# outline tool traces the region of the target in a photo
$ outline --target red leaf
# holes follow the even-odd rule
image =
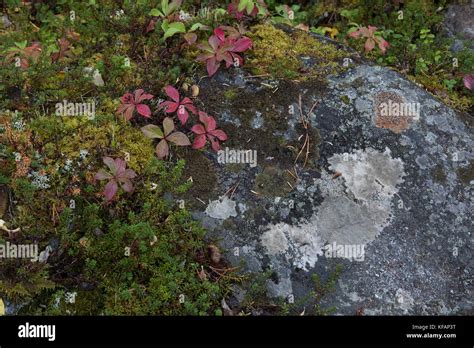
[[[195,149],[199,149],[205,146],[206,142],[206,136],[203,134],[199,135],[197,135],[194,140],[192,148]]]
[[[131,169],[126,169],[122,175],[123,179],[124,178],[132,179],[136,177],[138,175]]]
[[[220,145],[218,140],[217,140],[212,136],[208,136],[209,139],[211,143],[211,147],[214,151],[218,152],[220,149]]]
[[[199,114],[199,118],[200,120],[205,126],[206,131],[210,131],[216,129],[216,123],[215,119],[211,116],[207,115],[205,112],[200,111]]]
[[[474,85],[474,74],[464,75],[463,80],[464,86],[470,90],[472,90]]]
[[[192,132],[198,135],[202,135],[206,133],[206,131],[202,124],[196,124],[198,125],[194,125],[191,129]]]
[[[128,106],[124,114],[124,118],[128,121],[133,117],[133,111],[135,110],[135,106],[133,105],[128,105]]]
[[[215,35],[213,35],[209,37],[208,42],[211,48],[215,51],[217,50],[221,42],[217,36]]]
[[[225,34],[221,27],[217,27],[214,31],[214,32],[216,36],[220,41],[224,41],[225,39]]]
[[[207,71],[209,76],[213,76],[217,71],[219,67],[220,63],[218,62],[217,61],[215,57],[214,57],[207,60]]]
[[[110,180],[106,185],[104,190],[104,194],[107,200],[108,201],[112,200],[116,193],[118,189],[117,182],[114,180]]]
[[[186,124],[187,121],[189,116],[188,112],[185,107],[184,105],[180,105],[179,109],[178,107],[178,112],[177,112],[179,120],[180,120],[182,125]]]
[[[120,158],[118,158],[114,160],[116,171],[116,176],[118,176],[122,174],[125,170],[126,166],[126,162],[122,159]]]
[[[149,22],[146,28],[146,31],[145,32],[147,33],[155,29],[155,26],[158,20],[158,17],[153,17]]]
[[[243,52],[247,50],[252,46],[252,42],[250,38],[245,37],[236,41],[233,46],[232,49],[233,52]]]
[[[176,111],[179,105],[179,103],[170,101],[165,101],[160,104],[160,109],[163,108],[165,108],[165,112],[168,113],[172,113]]]
[[[120,181],[120,185],[124,191],[130,193],[134,191],[134,188],[132,182],[128,179],[124,179]]]
[[[147,105],[143,104],[140,104],[136,106],[137,112],[141,115],[148,118],[149,117],[151,116],[151,111],[149,107]]]
[[[211,130],[213,131],[209,131],[209,134],[218,138],[219,140],[224,141],[228,138],[225,132],[221,130]]]
[[[375,45],[375,43],[374,39],[370,38],[368,38],[365,43],[365,51],[368,52],[369,52],[374,49]]]
[[[169,85],[165,87],[165,93],[172,99],[177,103],[179,103],[180,99],[179,93],[177,89],[170,85]]]
[[[382,52],[383,53],[385,53],[387,48],[389,47],[389,43],[385,40],[383,38],[379,38],[379,41],[378,46]]]

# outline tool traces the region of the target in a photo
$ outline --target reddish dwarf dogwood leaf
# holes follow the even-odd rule
[[[197,114],[197,110],[193,104],[193,102],[187,97],[180,99],[180,96],[178,90],[172,86],[169,85],[165,87],[165,92],[168,97],[172,99],[172,101],[165,101],[160,104],[159,108],[164,109],[166,113],[172,113],[177,112],[178,117],[182,125],[186,123],[189,117],[188,111],[192,112],[193,114]]]
[[[471,90],[473,89],[474,83],[474,74],[468,74],[470,75],[465,75],[463,78],[463,82],[465,87]]]
[[[134,94],[128,93],[124,94],[121,98],[122,103],[117,110],[117,114],[123,115],[123,116],[127,121],[131,119],[135,110],[142,116],[148,118],[151,116],[151,112],[150,108],[146,105],[141,102],[152,99],[153,95],[145,93],[143,89],[139,89],[134,92]]]
[[[109,180],[104,189],[104,194],[107,201],[111,201],[116,194],[119,186],[126,192],[131,193],[134,189],[131,180],[136,177],[136,173],[130,169],[126,169],[126,163],[123,159],[117,158],[115,160],[109,157],[104,157],[103,160],[104,164],[109,168],[109,172],[104,169],[100,169],[95,176],[95,180]]]
[[[9,52],[5,57],[8,62],[12,61],[16,55],[20,60],[20,68],[23,70],[29,68],[31,62],[36,63],[40,56],[42,51],[42,47],[40,42],[33,42],[30,46],[22,48],[18,47],[15,47],[9,50]]]
[[[52,54],[51,57],[52,63],[54,63],[66,57],[73,57],[73,55],[69,47],[70,46],[70,42],[66,38],[62,38],[58,40],[59,51]]]
[[[370,52],[374,49],[376,44],[377,44],[382,53],[385,54],[386,50],[389,46],[389,43],[380,36],[376,35],[377,27],[368,25],[368,27],[360,27],[356,30],[348,34],[349,37],[356,38],[367,38],[364,47],[366,52]]]
[[[149,32],[154,30],[157,22],[158,21],[158,17],[153,17],[149,22],[145,30],[145,33],[149,33]]]
[[[197,47],[204,51],[202,54],[197,57],[197,61],[205,61],[209,77],[210,76],[214,75],[220,67],[222,61],[225,61],[227,69],[232,65],[240,66],[243,62],[243,58],[240,55],[236,54],[247,50],[252,46],[252,42],[250,38],[243,36],[236,36],[236,35],[225,37],[225,31],[226,27],[218,27],[214,30],[214,34],[210,36],[207,43],[198,44]]]
[[[219,141],[223,141],[227,140],[227,135],[222,130],[216,129],[216,122],[213,117],[208,115],[204,112],[199,111],[199,118],[202,124],[197,124],[192,127],[191,131],[196,135],[193,144],[193,149],[199,149],[205,146],[207,139],[210,141],[212,149],[216,152],[220,150],[220,145]]]
[[[184,133],[180,132],[173,132],[175,128],[172,118],[166,117],[163,122],[164,133],[159,126],[153,125],[148,125],[141,128],[144,135],[150,138],[157,138],[162,140],[156,145],[156,153],[159,159],[163,159],[169,155],[169,146],[168,142],[174,143],[179,146],[187,146],[191,145],[188,137]]]

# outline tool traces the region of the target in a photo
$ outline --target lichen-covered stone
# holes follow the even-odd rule
[[[270,77],[250,78],[238,73],[219,72],[212,81],[203,81],[201,99],[231,136],[226,146],[257,151],[258,159],[256,168],[240,164],[239,171],[231,165],[217,163],[217,154],[209,152],[208,157],[214,164],[217,179],[216,196],[230,191],[236,206],[236,216],[229,215],[224,220],[202,215],[205,205],[194,213],[209,230],[209,236],[219,239],[229,261],[236,265],[245,265],[244,271],[259,272],[270,270],[273,276],[266,282],[270,296],[284,298],[293,295],[296,302],[312,291],[311,273],[327,278],[336,265],[342,264],[342,271],[336,285],[336,291],[322,300],[322,308],[335,307],[338,314],[354,314],[362,307],[365,314],[466,314],[473,310],[469,290],[472,271],[470,267],[472,219],[472,183],[473,133],[457,113],[397,73],[388,69],[354,61],[347,71],[336,69],[323,80],[311,79],[301,82],[274,79]],[[401,101],[420,104],[420,117],[406,122],[395,133],[391,127],[380,127],[376,113],[376,95],[399,95]],[[312,165],[295,160],[304,145],[306,133],[299,110],[299,95],[303,113],[308,119],[310,129],[317,130],[318,138],[308,155]],[[272,30],[279,39],[274,48],[288,47],[294,39]],[[290,56],[283,66],[289,74],[299,63]],[[338,245],[347,247],[342,252],[354,251],[351,258],[333,251]],[[267,27],[257,27],[254,35],[268,35]],[[285,77],[285,73],[266,70],[275,76]],[[237,97],[229,92],[238,89]]]

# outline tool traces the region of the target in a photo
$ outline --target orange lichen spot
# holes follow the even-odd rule
[[[411,123],[419,118],[420,109],[418,103],[407,103],[404,98],[398,94],[393,92],[381,92],[375,96],[374,100],[375,122],[376,127],[381,128],[386,128],[396,133],[400,133],[407,129],[411,126]]]

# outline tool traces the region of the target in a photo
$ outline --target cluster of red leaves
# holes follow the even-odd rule
[[[36,63],[40,56],[42,51],[42,47],[40,42],[33,42],[31,45],[22,49],[18,48],[12,49],[5,57],[7,62],[12,62],[16,56],[20,59],[20,69],[26,70],[30,65],[30,63]]]
[[[206,63],[208,75],[211,76],[215,74],[224,60],[228,69],[231,65],[240,66],[243,64],[243,58],[238,54],[247,50],[252,46],[252,42],[250,38],[243,36],[236,37],[235,33],[232,33],[226,37],[225,27],[219,27],[214,30],[214,34],[209,37],[208,42],[199,44],[196,46],[205,52],[197,57],[197,61],[205,61]]]
[[[161,102],[158,109],[163,111],[167,114],[176,114],[183,127],[189,119],[189,113],[199,116],[200,124],[194,125],[190,130],[196,135],[193,144],[193,149],[199,149],[204,147],[209,139],[212,149],[219,152],[220,146],[220,141],[227,141],[227,136],[222,130],[216,129],[216,122],[214,118],[201,111],[198,111],[189,97],[181,97],[179,91],[171,85],[167,85],[164,90],[167,96],[171,99]],[[179,146],[188,146],[192,144],[189,139],[184,133],[175,131],[175,125],[171,117],[166,117],[163,122],[163,129],[156,125],[148,125],[141,128],[145,136],[154,139],[161,139],[156,148],[156,154],[161,160],[169,155],[169,142]],[[146,118],[151,118],[151,111],[148,105],[143,104],[143,101],[152,99],[153,95],[145,93],[143,89],[138,89],[133,93],[127,93],[121,97],[121,105],[118,107],[117,114],[121,115],[127,121],[132,118],[135,110],[142,116]]]
[[[173,113],[177,111],[177,115],[182,125],[186,124],[189,117],[188,111],[192,112],[193,114],[197,114],[197,110],[193,104],[190,98],[186,97],[181,100],[179,93],[177,89],[169,85],[165,87],[165,94],[173,100],[160,103],[160,109],[164,109],[166,113]]]
[[[166,113],[173,113],[177,111],[177,115],[183,126],[187,122],[189,115],[188,110],[194,114],[198,114],[201,124],[194,125],[191,130],[196,136],[193,143],[193,149],[199,149],[204,147],[208,139],[210,141],[212,149],[217,152],[220,148],[220,143],[218,142],[227,140],[227,135],[221,130],[216,129],[216,122],[214,118],[201,111],[198,111],[190,99],[186,97],[182,99],[181,98],[178,91],[172,86],[165,86],[165,92],[173,101],[165,101],[160,104],[160,109],[163,107]],[[165,137],[166,135],[166,128],[165,130]]]
[[[108,167],[109,170],[101,169],[95,176],[95,180],[109,180],[105,187],[104,192],[107,201],[111,201],[116,194],[119,186],[126,192],[132,193],[134,189],[131,179],[136,178],[136,173],[130,169],[126,169],[126,163],[123,159],[117,158],[115,160],[109,157],[104,157],[103,160],[104,164]]]
[[[376,35],[377,27],[368,25],[368,27],[359,27],[357,30],[350,33],[348,37],[357,38],[367,38],[364,46],[366,52],[370,52],[370,51],[374,50],[376,43],[384,55],[386,51],[390,44],[380,36]]]
[[[29,46],[22,48],[16,47],[10,50],[10,51],[6,56],[6,61],[11,62],[17,56],[20,60],[20,68],[24,70],[28,69],[31,63],[36,63],[38,60],[42,52],[42,46],[40,42],[34,42]],[[57,41],[58,47],[58,51],[51,54],[51,62],[55,63],[67,57],[72,58],[73,56],[71,48],[71,41],[77,41],[81,38],[79,34],[68,29],[65,36]]]
[[[142,103],[143,101],[152,99],[153,95],[145,93],[143,89],[138,89],[133,93],[127,93],[122,96],[121,99],[122,104],[118,107],[117,113],[123,116],[127,121],[131,119],[135,110],[142,116],[147,118],[151,118],[151,110],[147,105]]]
[[[216,129],[217,125],[215,119],[211,116],[207,115],[205,112],[199,111],[199,119],[202,124],[198,124],[193,126],[191,130],[196,136],[193,143],[193,149],[199,149],[205,146],[208,139],[211,144],[212,149],[216,152],[220,150],[220,145],[219,140],[223,141],[227,140],[227,135],[222,130]]]

